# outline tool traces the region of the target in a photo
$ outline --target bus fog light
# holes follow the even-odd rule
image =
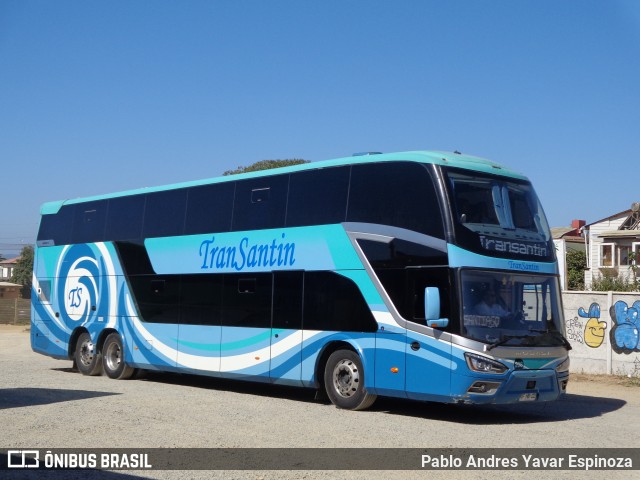
[[[501,384],[500,382],[493,382],[477,381],[472,384],[467,391],[468,393],[485,394],[494,394],[498,389]]]
[[[474,354],[468,352],[464,354],[468,367],[473,371],[487,373],[503,373],[509,369],[506,366],[499,362],[486,357]]]

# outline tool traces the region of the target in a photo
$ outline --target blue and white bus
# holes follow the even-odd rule
[[[378,395],[431,401],[475,404],[552,401],[563,394],[567,388],[569,363],[554,247],[541,205],[527,178],[495,163],[456,153],[406,152],[390,154],[374,154],[42,205],[34,268],[31,339],[33,351],[61,359],[72,359],[81,373],[126,380],[138,369],[179,372],[300,386],[324,391],[337,407],[356,410],[369,407]]]

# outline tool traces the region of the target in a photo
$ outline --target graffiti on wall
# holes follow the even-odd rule
[[[584,328],[584,343],[591,348],[597,348],[602,345],[605,337],[605,332],[607,325],[605,321],[599,321],[601,310],[599,304],[594,302],[590,305],[588,313],[581,306],[577,312],[580,317],[588,319]]]
[[[576,316],[572,319],[568,320],[566,327],[567,338],[571,343],[575,342],[576,343],[584,344],[583,333],[583,327],[582,322]]]
[[[612,319],[613,326],[610,332],[610,336],[613,350],[617,353],[629,354],[635,352],[640,352],[640,300],[634,302],[633,306],[629,307],[625,301],[617,301],[610,309],[610,315]]]

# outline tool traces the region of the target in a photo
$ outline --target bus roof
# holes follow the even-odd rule
[[[336,166],[370,163],[404,161],[450,166],[467,170],[500,175],[521,179],[527,179],[523,175],[494,162],[478,157],[457,153],[430,151],[411,151],[407,152],[360,154],[353,156],[336,159],[308,163],[247,173],[231,175],[154,187],[145,187],[127,191],[59,201],[48,202],[42,205],[40,214],[55,214],[64,204],[74,204],[125,196],[136,195],[160,191],[247,179]]]

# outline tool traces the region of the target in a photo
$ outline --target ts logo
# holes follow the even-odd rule
[[[7,450],[7,468],[39,468],[39,450]]]
[[[73,308],[80,307],[81,305],[83,288],[81,287],[77,287],[75,288],[70,290],[69,293],[69,307]]]

